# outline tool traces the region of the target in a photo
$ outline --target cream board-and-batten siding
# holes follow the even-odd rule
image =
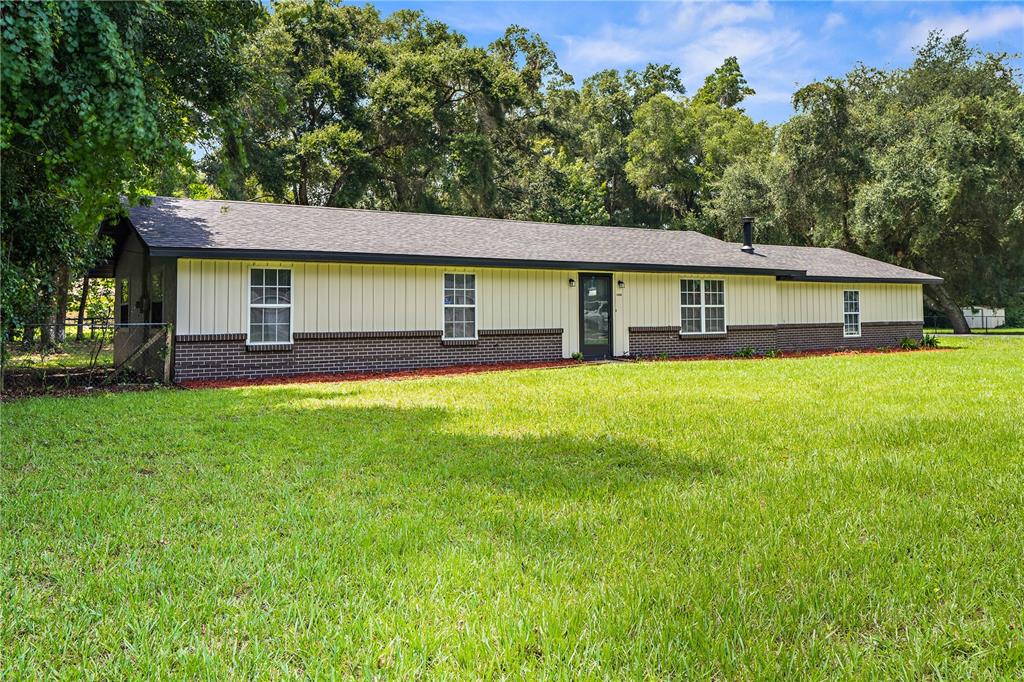
[[[250,267],[287,267],[293,271],[293,332],[339,332],[437,330],[442,329],[442,284],[445,271],[477,274],[477,329],[563,329],[562,348],[565,358],[579,349],[579,288],[569,286],[569,278],[579,280],[578,270],[484,268],[202,259],[178,259],[176,333],[182,335],[246,333],[249,272]],[[922,319],[922,287],[917,284],[836,283],[776,281],[775,277],[671,273],[613,272],[613,352],[618,356],[629,352],[629,327],[679,326],[680,280],[687,277],[725,280],[727,326],[822,323],[842,322],[842,291],[852,288],[861,291],[862,322],[914,321]]]
[[[842,297],[845,290],[858,290],[860,294],[861,319],[863,323],[917,321],[923,320],[923,293],[920,284],[806,282],[778,281],[777,286],[779,306],[779,324],[841,323],[843,319]]]
[[[578,289],[568,287],[569,273],[556,270],[513,269],[264,261],[235,261],[204,259],[179,259],[177,268],[178,335],[246,333],[249,269],[256,266],[292,269],[293,332],[363,332],[440,330],[443,326],[442,298],[443,276],[446,272],[477,274],[477,329],[563,329],[563,354],[569,356],[578,345]]]

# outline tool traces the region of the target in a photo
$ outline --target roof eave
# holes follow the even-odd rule
[[[788,269],[672,264],[656,264],[636,263],[484,258],[425,255],[309,251],[287,251],[277,250],[164,247],[150,247],[151,256],[209,259],[280,260],[327,262],[340,262],[386,264],[494,267],[545,269],[625,271],[640,272],[680,272],[788,276],[803,276],[805,271]]]
[[[929,275],[916,277],[864,277],[830,276],[796,275],[792,276],[779,276],[779,279],[790,281],[813,282],[836,282],[859,283],[891,283],[914,284],[941,284],[944,280],[939,277]]]

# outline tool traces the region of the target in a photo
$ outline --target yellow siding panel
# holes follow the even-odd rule
[[[248,316],[248,282],[250,266],[291,267],[293,274],[293,325],[295,331],[441,330],[443,273],[466,272],[477,275],[477,313],[479,329],[563,328],[563,354],[567,356],[579,349],[578,316],[579,272],[558,270],[518,270],[503,268],[446,268],[435,266],[391,266],[320,263],[179,259],[177,283],[177,329],[180,334],[244,333]],[[726,283],[727,325],[744,325],[841,322],[843,290],[853,288],[861,292],[863,322],[921,320],[922,294],[920,285],[781,282],[766,276],[724,276],[625,272],[612,274],[614,352],[629,352],[628,328],[632,326],[679,326],[679,280],[685,278],[724,279]],[[568,287],[570,277],[578,282],[576,287]],[[624,290],[617,287],[619,279],[625,283]]]
[[[176,312],[177,318],[175,322],[177,334],[187,335],[192,333],[189,322],[189,304],[190,300],[189,296],[191,261],[186,259],[179,259],[176,280]]]
[[[192,267],[190,273],[190,280],[188,315],[190,333],[195,334],[201,334],[201,314],[203,306],[203,294],[202,261],[197,260],[192,262]]]
[[[217,261],[212,263],[213,267],[214,291],[215,291],[213,311],[214,316],[210,323],[210,329],[214,328],[217,323],[213,320],[228,320],[229,325],[230,323],[228,316],[230,293],[229,262],[225,261]]]
[[[824,282],[780,282],[778,288],[780,315],[779,324],[837,323],[842,321],[843,291],[856,290],[860,292],[862,322],[907,321],[921,321],[923,316],[921,285],[908,284],[840,283]]]

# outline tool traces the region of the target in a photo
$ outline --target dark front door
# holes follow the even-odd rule
[[[585,359],[607,358],[612,356],[612,291],[611,274],[594,274],[580,273],[580,321],[581,351]]]

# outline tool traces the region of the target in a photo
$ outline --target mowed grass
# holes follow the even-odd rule
[[[774,360],[626,363],[421,379],[31,399],[3,405],[3,507],[0,678],[204,677],[587,678],[1018,678],[1024,671],[1024,338],[944,339],[955,351]]]

